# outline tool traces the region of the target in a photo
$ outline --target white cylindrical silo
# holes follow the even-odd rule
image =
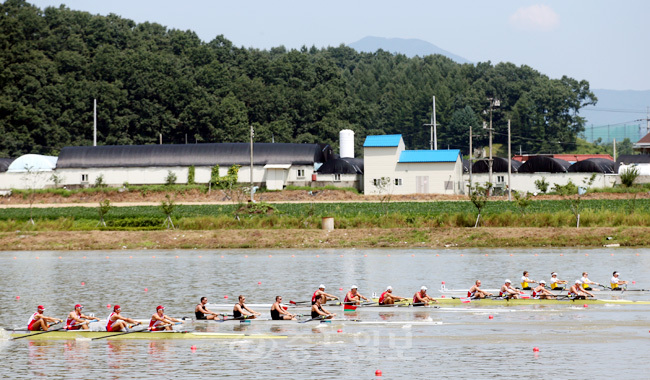
[[[354,131],[347,129],[340,131],[340,158],[354,158]]]

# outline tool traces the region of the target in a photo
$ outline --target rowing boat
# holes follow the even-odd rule
[[[461,297],[450,297],[448,298],[434,298],[437,305],[453,306],[454,305],[473,305],[482,306],[511,305],[597,305],[601,304],[630,305],[650,305],[650,301],[639,301],[612,299],[571,299],[567,298],[553,299],[532,299],[534,298],[518,299],[490,298],[484,299],[472,299]],[[412,303],[409,299],[405,301],[396,303],[396,305],[409,305]],[[378,300],[372,299],[376,302]]]
[[[638,294],[649,291],[645,289],[630,289],[622,291],[608,290],[594,289],[590,291],[599,296],[619,296],[628,293]],[[468,293],[468,289],[449,289],[440,287],[439,292],[444,295],[450,296],[465,297]],[[556,295],[566,295],[568,290],[568,289],[561,290],[557,290],[547,289]],[[481,289],[488,293],[494,294],[498,294],[500,291],[500,289]],[[531,294],[533,291],[523,291],[527,294]]]
[[[140,339],[152,340],[169,339],[187,339],[191,340],[208,339],[283,339],[288,337],[283,335],[261,334],[227,333],[205,332],[157,331],[146,331],[126,333],[120,333],[100,331],[67,331],[63,330],[59,331],[43,332],[29,332],[18,330],[13,330],[10,335],[14,339],[19,338],[23,338],[31,340],[63,340],[86,339],[107,339],[111,340]]]
[[[383,321],[371,320],[349,319],[331,319],[323,320],[315,319],[313,320],[306,320],[302,322],[313,324],[327,325],[330,324],[360,324],[395,325],[437,325],[442,324],[442,322],[436,321]],[[224,321],[218,320],[198,320],[193,323],[208,323],[206,324],[218,323],[248,325],[267,324],[276,325],[287,325],[300,323],[301,321],[291,320],[252,319],[240,320],[232,319],[228,319]]]

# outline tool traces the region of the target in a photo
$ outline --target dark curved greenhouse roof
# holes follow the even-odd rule
[[[571,165],[568,161],[563,160],[555,158],[544,156],[534,156],[521,165],[518,169],[518,173],[535,173],[539,172],[558,173],[562,173],[566,172]]]
[[[500,157],[493,157],[493,172],[508,172],[508,159]],[[488,159],[483,159],[478,161],[473,164],[472,169],[473,173],[489,173]],[[522,164],[521,162],[515,160],[511,160],[511,172],[516,173]]]
[[[626,164],[639,163],[650,163],[650,155],[646,154],[639,154],[635,155],[620,155],[618,158],[617,162],[620,163]]]
[[[463,173],[469,173],[470,163],[471,162],[467,159],[462,158]]]
[[[5,172],[9,169],[8,168],[10,165],[15,159],[11,158],[0,158],[0,172]]]
[[[575,163],[568,168],[568,172],[583,172],[593,173],[618,174],[618,164],[611,160],[602,158],[590,158],[585,160],[579,161]]]
[[[250,143],[209,143],[207,144],[160,145],[151,145],[79,147],[64,147],[60,152],[56,168],[138,167],[210,166],[218,165],[225,166],[250,164]],[[326,162],[331,154],[331,147],[326,144],[268,143],[255,143],[253,149],[253,161],[254,165],[279,164],[309,165],[319,162]]]
[[[361,158],[335,158],[329,160],[322,165],[317,171],[317,173],[324,174],[363,174],[364,164],[364,160]]]

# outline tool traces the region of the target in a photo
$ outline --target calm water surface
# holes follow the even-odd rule
[[[187,328],[207,331],[288,335],[288,339],[233,341],[37,341],[0,339],[0,378],[97,379],[143,378],[204,378],[208,377],[325,379],[358,378],[374,379],[377,368],[383,372],[382,379],[413,378],[498,379],[507,378],[647,378],[650,359],[650,306],[591,305],[587,308],[574,306],[528,306],[484,308],[469,306],[424,309],[364,310],[341,318],[405,323],[377,324],[342,323],[320,324],[190,324]],[[123,315],[135,318],[148,318],[159,303],[165,305],[168,316],[190,317],[200,296],[208,296],[211,304],[233,303],[239,293],[246,295],[248,303],[271,303],[275,295],[282,295],[285,300],[308,300],[319,283],[327,284],[327,291],[341,296],[354,283],[366,297],[392,284],[396,294],[409,297],[424,284],[434,296],[443,280],[448,288],[467,288],[479,277],[486,288],[498,287],[506,277],[517,283],[523,269],[531,271],[531,278],[548,280],[553,270],[572,283],[585,270],[592,280],[607,284],[614,269],[625,279],[637,282],[629,287],[650,289],[650,249],[456,250],[395,249],[351,250],[224,250],[0,252],[0,318],[3,328],[23,327],[37,304],[46,305],[48,315],[64,318],[76,303],[85,304],[84,312],[106,317],[109,305],[121,304]],[[624,298],[650,300],[650,293],[627,293]],[[332,306],[331,311],[343,314],[340,309]],[[426,325],[417,322],[442,322]]]

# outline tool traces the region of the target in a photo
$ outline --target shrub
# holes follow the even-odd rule
[[[634,182],[639,175],[639,170],[635,167],[631,167],[623,171],[620,175],[620,179],[623,186],[627,188],[632,187]]]
[[[177,179],[177,175],[173,172],[170,169],[165,179],[165,184],[168,186],[174,185],[176,183]]]

